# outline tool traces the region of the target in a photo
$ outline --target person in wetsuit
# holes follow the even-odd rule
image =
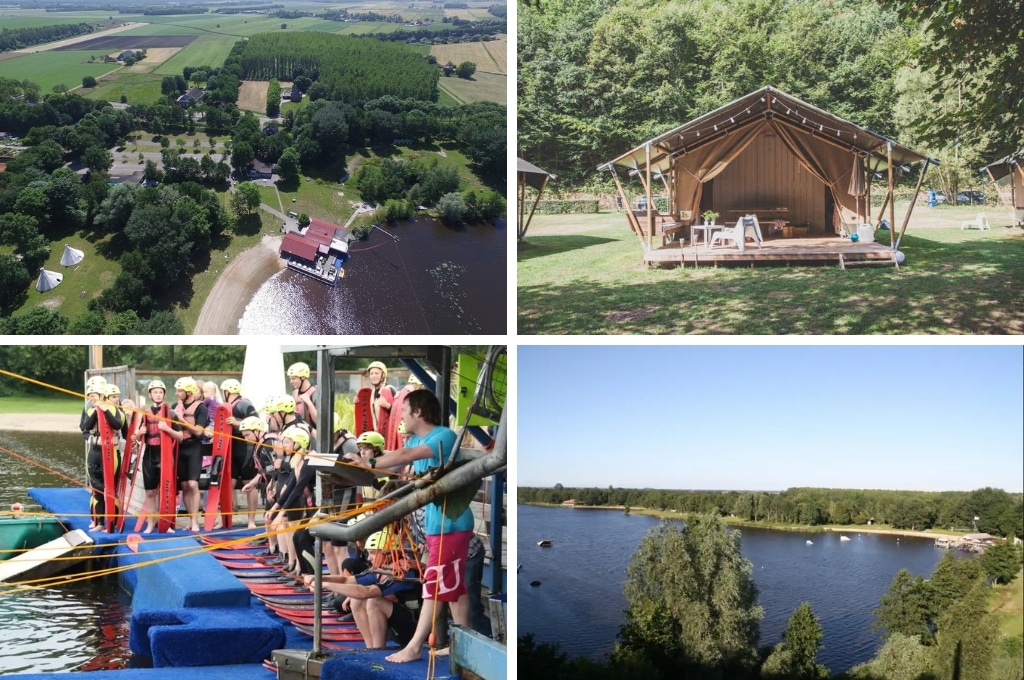
[[[285,456],[291,456],[286,473],[284,462],[281,463],[282,475],[278,479],[275,502],[265,515],[265,523],[271,530],[280,532],[280,538],[290,559],[287,569],[297,575],[302,571],[310,572],[313,567],[298,559],[299,554],[294,542],[295,532],[301,522],[310,516],[315,490],[315,470],[306,464],[310,435],[306,430],[298,426],[290,426],[280,434],[279,447]]]
[[[248,418],[256,416],[257,412],[252,402],[241,395],[241,383],[234,379],[227,379],[221,383],[220,387],[226,402],[233,409],[227,422],[231,427],[232,442],[231,474],[235,488],[245,489],[244,482],[252,478],[257,472],[253,457],[250,452],[250,445],[243,436],[239,424]],[[258,501],[258,488],[252,485],[246,493],[248,520],[248,528],[256,528],[256,509]]]
[[[146,521],[145,534],[152,533],[157,527],[158,498],[161,472],[161,433],[167,432],[170,437],[179,442],[182,438],[181,427],[176,423],[166,421],[158,416],[166,394],[165,384],[160,380],[151,380],[148,385],[147,390],[151,404],[145,411],[143,420],[134,436],[144,444],[142,463],[143,483],[146,495],[143,510]]]
[[[198,521],[200,501],[199,481],[202,464],[202,440],[206,429],[210,424],[210,419],[197,384],[190,376],[177,379],[175,389],[178,401],[173,410],[175,419],[181,426],[182,441],[179,447],[178,466],[177,470],[178,480],[189,519],[189,530],[195,532],[200,530]]]
[[[309,425],[311,436],[311,446],[316,449],[316,426],[318,414],[319,393],[316,386],[312,385],[309,379],[311,374],[310,367],[305,363],[299,362],[292,365],[287,369],[286,374],[293,389],[292,397],[295,402],[295,413]]]
[[[112,516],[118,512],[116,499],[112,497],[115,489],[106,489],[104,479],[103,452],[99,419],[103,418],[112,430],[116,433],[123,427],[124,414],[116,405],[106,401],[104,397],[109,388],[105,380],[93,378],[87,383],[86,390],[87,403],[83,410],[80,420],[80,428],[84,437],[89,443],[89,452],[87,458],[87,470],[92,493],[90,505],[92,520],[89,531],[105,532],[105,525],[109,512]],[[114,449],[114,478],[120,461],[115,434]]]

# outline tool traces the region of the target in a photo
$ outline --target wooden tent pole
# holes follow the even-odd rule
[[[1017,215],[1017,211],[1015,189],[1018,180],[1024,180],[1024,168],[1018,165],[1015,169],[1011,176],[1011,224],[1014,225],[1019,222]],[[1020,174],[1020,178],[1016,176]]]
[[[524,237],[527,229],[530,223],[545,189],[549,178],[546,175],[534,201],[522,232],[520,239]],[[524,189],[524,198],[525,196],[525,187]]]
[[[888,195],[887,199],[889,203],[890,221],[889,219],[890,229],[890,242],[891,248],[895,243],[895,233],[894,187],[895,175],[892,156],[892,143],[888,141],[887,146],[888,172]]]
[[[525,191],[526,185],[525,176],[520,172],[519,181],[519,213],[518,236],[518,240],[522,239],[525,233],[523,226],[524,224],[525,210]]]
[[[651,143],[645,144],[646,170],[646,186],[647,206],[646,204],[648,230],[647,234],[648,244],[648,252],[653,248],[653,232],[654,226],[653,207],[653,196],[651,188]]]
[[[912,211],[915,206],[926,173],[930,163],[930,159],[926,158],[923,166],[911,201],[909,205],[900,230],[899,236],[896,240],[896,247],[898,247],[902,239],[909,222]]]
[[[876,223],[880,222],[884,217],[885,211],[888,206],[888,196],[886,196],[881,207],[876,220]]]
[[[623,203],[627,218],[627,221],[630,225],[632,231],[632,221],[633,217],[631,209],[623,188],[612,163],[608,163],[608,167],[611,173],[616,186]],[[643,247],[643,239],[639,233],[636,233],[637,237],[642,247]]]
[[[867,182],[866,183],[866,194],[865,201],[866,199],[865,212],[865,221],[869,221],[871,213],[871,186],[873,177],[873,173],[870,168],[870,154],[865,157],[865,169]]]

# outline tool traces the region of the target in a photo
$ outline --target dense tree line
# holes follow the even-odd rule
[[[319,72],[318,81],[326,87],[330,99],[360,102],[388,95],[426,100],[436,100],[438,71],[420,55],[406,46],[385,44],[375,40],[307,31],[299,37],[293,34],[270,33],[253,35],[246,44],[241,60],[243,78],[290,80],[297,69]]]
[[[0,129],[18,136],[24,136],[33,128],[48,126],[67,126],[75,124],[91,111],[110,107],[108,102],[91,100],[73,93],[41,95],[38,84],[27,81],[21,81],[0,77]]]
[[[1020,115],[1007,117],[935,140],[935,121],[963,108],[962,92],[978,88],[989,66],[959,78],[917,65],[919,49],[949,53],[959,31],[943,22],[948,39],[936,40],[918,14],[946,4],[865,0],[836,0],[825,3],[800,0],[731,0],[710,5],[700,1],[597,0],[591,3],[543,0],[539,10],[525,5],[519,18],[518,153],[559,176],[563,186],[610,183],[597,166],[652,137],[766,85],[773,85],[814,105],[939,159],[946,190],[966,182],[977,187],[978,160],[998,158],[1019,147]],[[968,2],[951,4],[982,32],[970,6],[992,7],[1019,42],[1021,19],[1007,4]],[[995,56],[975,42],[967,41],[978,62],[990,59],[1015,71],[1010,54]],[[1006,98],[997,77],[987,89],[1000,98],[1000,110],[1006,112],[1012,97]],[[907,8],[902,22],[893,5]]]
[[[988,487],[968,492],[942,492],[793,488],[778,493],[731,491],[694,491],[635,489],[568,488],[557,485],[552,488],[519,487],[517,494],[520,502],[560,503],[572,499],[584,505],[639,507],[688,513],[716,513],[734,516],[745,521],[796,524],[812,526],[831,524],[845,525],[873,523],[890,525],[901,529],[924,530],[932,527],[973,531],[976,522],[977,531],[1004,536],[1024,536],[1024,496]]]
[[[90,24],[82,22],[77,24],[59,24],[36,27],[29,27],[14,29],[3,28],[0,32],[0,52],[17,50],[35,45],[62,40],[90,33],[96,29]]]
[[[379,32],[371,34],[376,40],[391,42],[427,42],[435,44],[456,43],[480,40],[486,36],[492,36],[507,33],[507,22],[497,20],[479,20],[473,21],[461,20],[456,17],[445,17],[440,25],[436,24],[426,28],[404,28],[389,32]]]
[[[537,645],[530,635],[518,639],[518,671],[521,676],[543,680],[666,680],[683,677],[698,680],[807,680],[833,677],[815,658],[821,648],[822,626],[806,601],[794,611],[779,644],[758,648],[762,613],[748,560],[742,558],[740,533],[730,531],[716,515],[694,515],[685,522],[664,521],[647,533],[631,559],[624,588],[629,606],[613,652],[607,660],[567,659],[554,644]],[[1020,680],[1024,653],[1020,636],[999,642],[996,622],[989,606],[985,563],[979,559],[961,559],[947,552],[928,579],[900,570],[875,612],[876,627],[884,632],[884,643],[872,660],[834,677],[851,680]],[[1014,577],[1021,568],[1021,551],[1008,543],[1005,550],[1012,553]]]
[[[234,14],[255,11],[264,11],[284,8],[284,5],[280,4],[261,4],[259,5],[222,7],[214,10],[214,13],[227,14]]]
[[[499,18],[505,19],[507,16],[507,6],[502,4],[496,4],[488,7],[487,9],[488,13]]]

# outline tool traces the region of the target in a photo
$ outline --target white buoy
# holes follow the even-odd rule
[[[813,545],[813,540],[812,542],[809,538],[807,541],[806,539],[806,544],[809,545]]]

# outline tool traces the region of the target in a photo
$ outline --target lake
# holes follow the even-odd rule
[[[438,220],[422,218],[383,227],[400,239],[396,242],[377,229],[365,240],[351,243],[352,256],[336,289],[287,269],[275,275],[255,293],[238,325],[240,334],[506,334],[506,312],[507,230],[502,219],[495,224],[446,226]]]
[[[0,589],[0,674],[122,668],[129,664],[128,638],[130,614],[130,596],[119,587],[117,575],[10,594]],[[9,432],[0,432],[0,447],[37,461],[69,477],[85,482],[85,451],[82,437],[77,434]],[[41,510],[27,495],[27,488],[71,486],[71,481],[0,451],[0,476],[5,482],[0,488],[0,510],[7,511],[13,502],[21,502],[29,512]],[[78,416],[68,416],[76,422]]]
[[[901,567],[921,576],[930,573],[946,551],[935,547],[932,539],[849,533],[850,541],[840,541],[840,533],[804,533],[742,528],[742,553],[753,565],[753,575],[765,613],[761,625],[761,645],[779,643],[792,613],[804,601],[809,602],[823,629],[822,649],[816,659],[836,674],[871,659],[882,638],[871,630],[874,610]],[[648,530],[660,521],[656,518],[610,510],[567,509],[519,505],[518,510],[518,560],[523,569],[518,573],[518,635],[533,633],[537,642],[558,642],[567,655],[599,658],[612,650],[627,605],[622,586],[631,556]],[[537,547],[538,540],[552,540],[551,548]],[[540,587],[531,587],[531,581],[541,581]]]

